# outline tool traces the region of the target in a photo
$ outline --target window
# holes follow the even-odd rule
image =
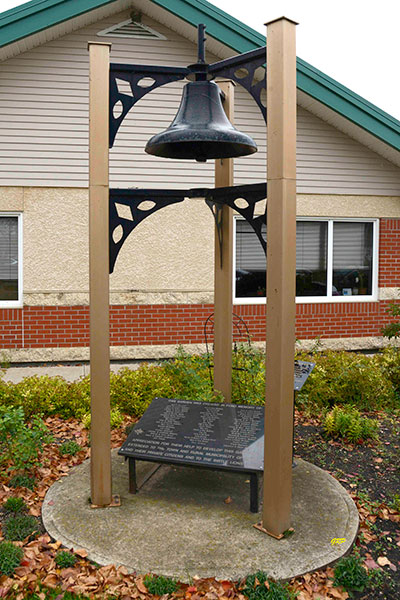
[[[371,300],[377,298],[377,244],[378,220],[298,218],[296,230],[296,294],[298,302]],[[235,222],[235,282],[234,297],[238,303],[265,301],[266,281],[265,256],[260,243],[252,227],[244,220],[237,218]],[[266,227],[262,232],[265,236]]]
[[[0,213],[0,306],[5,307],[21,306],[22,302],[22,251],[21,247],[22,231],[22,215],[9,213],[3,214]]]

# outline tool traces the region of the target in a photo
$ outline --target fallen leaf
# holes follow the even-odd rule
[[[78,549],[73,552],[78,556],[82,558],[86,558],[88,556],[88,552],[84,549]]]
[[[140,592],[144,594],[148,594],[148,591],[146,587],[143,582],[143,581],[140,577],[135,580],[136,586]]]
[[[388,558],[384,556],[379,556],[377,560],[377,563],[381,566],[389,565],[390,563],[389,559]]]
[[[380,568],[378,564],[371,558],[368,558],[368,559],[364,561],[364,563],[368,568],[369,569],[378,569]]]

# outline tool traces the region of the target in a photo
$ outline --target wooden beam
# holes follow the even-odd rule
[[[111,483],[111,440],[110,417],[110,362],[109,339],[109,117],[109,66],[110,44],[89,42],[90,75],[89,106],[89,274],[90,296],[90,365],[91,387],[91,504],[97,506],[108,506],[112,501]]]
[[[222,212],[222,249],[220,245],[217,229],[215,227],[214,278],[214,390],[222,392],[225,402],[231,402],[232,374],[232,302],[233,244],[233,223],[232,208],[223,205]],[[229,187],[233,185],[233,159],[216,159],[215,164],[215,187]],[[233,123],[234,115],[234,84],[230,81],[221,81],[217,83],[225,95],[224,110],[229,120]]]
[[[295,23],[283,17],[267,24],[267,112],[268,124],[267,147],[267,172],[268,190],[267,213],[267,297],[265,442],[264,455],[264,494],[262,524],[267,532],[278,537],[290,527],[292,483],[293,388],[294,384],[296,229],[296,70]]]

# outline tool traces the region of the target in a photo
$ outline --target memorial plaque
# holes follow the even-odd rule
[[[119,451],[120,455],[142,460],[191,465],[245,472],[263,472],[264,434],[264,407],[243,405],[212,403],[177,399],[155,398],[141,419],[136,425]]]

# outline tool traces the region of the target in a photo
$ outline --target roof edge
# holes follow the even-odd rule
[[[297,87],[302,91],[373,135],[400,152],[400,121],[385,112],[306,62],[297,57]],[[23,38],[100,7],[118,0],[31,0],[31,1],[0,14],[1,48]],[[239,54],[265,45],[265,36],[205,0],[151,0],[153,3],[195,27],[201,22],[205,23],[209,35]]]
[[[3,47],[51,27],[105,5],[115,2],[116,0],[32,0],[0,14],[0,27],[1,37],[0,48]]]

